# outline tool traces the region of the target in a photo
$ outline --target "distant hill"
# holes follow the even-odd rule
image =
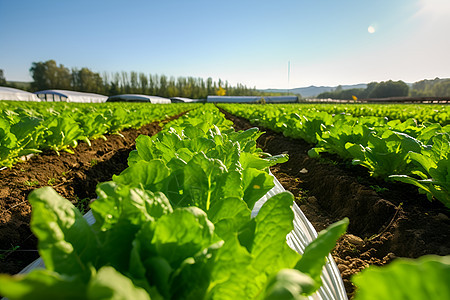
[[[314,97],[320,94],[320,93],[327,92],[335,90],[337,86],[332,87],[328,86],[308,86],[310,87],[305,87],[289,89],[289,93],[297,94],[301,94],[303,98],[304,97]],[[367,86],[367,84],[356,84],[354,85],[341,85],[342,89],[346,90],[347,89],[360,88],[365,89]],[[285,93],[288,91],[285,89],[267,89],[263,90],[260,90],[264,92],[275,93]]]

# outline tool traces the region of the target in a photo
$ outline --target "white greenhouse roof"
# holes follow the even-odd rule
[[[56,101],[75,102],[88,103],[93,102],[95,103],[106,102],[108,97],[103,95],[92,93],[79,92],[66,90],[46,90],[35,92],[35,94],[43,101],[51,102]]]
[[[149,102],[153,104],[168,104],[172,103],[170,99],[157,96],[144,95],[136,94],[124,94],[120,95],[110,96],[107,101],[108,102],[122,102],[120,101],[127,102]]]
[[[255,103],[259,101],[263,100],[267,103],[283,103],[298,102],[298,96],[207,96],[207,102],[231,103]]]
[[[254,103],[261,99],[263,97],[259,96],[208,96],[207,98],[207,102],[211,102],[228,103],[228,102],[233,103]]]
[[[171,103],[183,103],[194,102],[198,102],[198,100],[190,99],[192,98],[177,97],[173,97],[169,99],[173,102]]]
[[[18,89],[7,87],[1,87],[0,85],[0,100],[5,100],[26,101],[40,101],[40,100],[35,94],[25,91]]]

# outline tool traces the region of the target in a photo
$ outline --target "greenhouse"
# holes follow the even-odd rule
[[[43,101],[50,102],[69,102],[90,103],[101,103],[106,101],[108,97],[103,95],[92,93],[79,92],[66,90],[46,90],[40,91],[34,93]]]
[[[124,94],[120,95],[110,96],[107,100],[107,102],[149,102],[153,104],[168,104],[172,103],[170,99],[156,96],[143,95],[137,94]]]
[[[170,102],[175,103],[187,103],[196,102],[200,102],[200,100],[193,99],[189,98],[181,97],[173,97],[169,99],[172,101]]]
[[[298,102],[298,96],[208,96],[207,102],[218,103],[294,103]]]
[[[25,101],[40,101],[40,100],[35,94],[18,89],[7,87],[0,87],[0,100],[4,100]]]
[[[261,100],[263,98],[260,96],[208,96],[207,98],[207,102],[218,103],[255,103]]]
[[[298,102],[298,97],[296,96],[264,96],[266,103],[294,103]]]

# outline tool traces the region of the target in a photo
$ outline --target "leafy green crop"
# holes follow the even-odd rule
[[[11,167],[21,156],[33,153],[38,153],[45,149],[51,149],[57,152],[62,151],[72,152],[80,140],[84,141],[90,145],[90,140],[98,138],[105,138],[104,134],[111,133],[117,134],[121,130],[131,127],[138,127],[155,121],[165,119],[197,105],[151,105],[140,103],[125,104],[117,103],[100,103],[90,104],[68,103],[22,102],[3,101],[0,104],[0,136],[1,140],[0,149],[0,166]]]
[[[450,256],[441,257],[439,256],[425,256],[416,260],[406,259],[397,259],[389,265],[384,267],[380,267],[372,266],[353,277],[352,280],[357,287],[356,300],[397,299],[419,300],[426,299],[450,299],[450,293]]]
[[[169,124],[164,131],[151,138],[141,136],[137,141],[137,150],[129,156],[129,168],[109,182],[99,184],[97,188],[98,199],[90,205],[96,221],[91,228],[75,207],[49,187],[36,190],[30,194],[29,199],[33,207],[31,228],[39,240],[39,251],[46,265],[47,270],[35,270],[24,276],[0,275],[0,293],[12,299],[24,299],[32,297],[61,297],[71,299],[255,299],[300,299],[314,292],[320,285],[320,275],[327,255],[349,223],[346,219],[332,226],[308,246],[303,257],[287,246],[286,236],[293,228],[293,195],[288,192],[279,193],[266,201],[255,218],[250,217],[253,204],[274,185],[267,167],[287,159],[283,156],[268,157],[257,150],[255,140],[260,133],[254,129],[237,133],[229,129],[229,123],[214,110],[206,112],[191,112],[186,117]]]
[[[368,169],[371,175],[389,180],[397,180],[417,186],[420,192],[426,193],[430,200],[435,198],[450,208],[450,196],[449,192],[450,182],[448,159],[450,152],[450,126],[447,119],[440,120],[440,123],[429,123],[437,116],[445,116],[448,112],[448,108],[444,106],[395,106],[339,105],[307,105],[267,105],[263,106],[253,105],[221,105],[227,110],[240,116],[248,118],[253,123],[278,131],[289,137],[299,138],[316,145],[307,153],[312,157],[317,157],[322,152],[328,152],[337,154],[343,158],[351,160],[353,164],[362,166]],[[430,116],[423,115],[426,111]]]

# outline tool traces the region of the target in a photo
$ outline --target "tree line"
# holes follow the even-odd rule
[[[350,100],[354,97],[359,99],[376,98],[401,97],[403,96],[418,97],[450,97],[450,79],[442,79],[436,78],[433,80],[422,80],[412,84],[411,88],[404,81],[393,81],[391,80],[383,82],[370,82],[365,89],[343,89],[340,85],[333,91],[329,92],[325,92],[318,95],[317,98],[322,99],[332,98],[333,99]]]
[[[450,97],[450,79],[442,79],[436,78],[433,80],[423,80],[416,82],[412,85],[411,96],[422,97]]]
[[[373,82],[369,83],[365,89],[363,88],[343,89],[340,85],[333,91],[329,92],[325,92],[318,95],[317,98],[322,99],[332,98],[333,99],[350,100],[355,97],[359,99],[376,98],[385,98],[392,97],[409,96],[409,86],[405,82],[401,81],[394,81],[390,80],[383,82]]]
[[[171,97],[183,97],[195,99],[206,99],[208,95],[227,95],[231,96],[252,95],[269,95],[269,93],[265,93],[241,84],[233,86],[226,81],[221,80],[215,81],[211,78],[204,79],[193,77],[177,77],[154,74],[146,74],[142,72],[116,72],[100,74],[92,71],[88,68],[84,67],[80,69],[76,68],[70,69],[61,64],[58,65],[55,60],[50,60],[43,62],[33,62],[29,70],[33,80],[28,90],[33,92],[50,89],[59,89],[95,93],[111,96],[121,94],[139,94],[152,95],[170,98]],[[280,95],[280,93],[270,93],[270,95]]]

